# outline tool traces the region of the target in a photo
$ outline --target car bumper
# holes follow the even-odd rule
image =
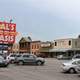
[[[68,72],[70,70],[67,68],[62,66],[62,68],[61,66],[62,72]]]
[[[8,65],[8,63],[0,63],[0,67],[7,67]]]

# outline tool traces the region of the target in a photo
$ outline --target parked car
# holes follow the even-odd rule
[[[63,55],[59,55],[58,54],[57,59],[59,59],[59,60],[63,58]]]
[[[78,65],[77,70],[79,74],[80,72],[80,59],[78,62]]]
[[[58,55],[57,58],[59,60],[70,60],[71,58],[72,57],[62,55]]]
[[[8,61],[1,56],[0,57],[0,67],[7,67],[9,63]]]
[[[14,61],[16,56],[17,55],[12,53],[8,55],[6,59],[7,59],[7,61],[11,62],[9,63],[14,63]]]
[[[37,55],[29,54],[23,54],[16,56],[15,61],[15,63],[16,63],[20,65],[26,64],[30,64],[43,65],[45,63],[45,59],[40,57],[35,56]]]
[[[80,54],[77,54],[73,56],[72,58],[73,59],[71,60],[80,59]]]
[[[78,72],[78,68],[80,65],[80,60],[78,59],[74,60],[71,60],[62,64],[62,68],[63,72],[64,72],[77,73]]]

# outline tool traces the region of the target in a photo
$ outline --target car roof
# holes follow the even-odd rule
[[[74,62],[75,61],[80,61],[80,59],[73,59],[72,61]]]
[[[80,59],[73,59],[75,60],[70,60],[63,63],[72,63],[76,61],[80,61]]]
[[[34,54],[24,53],[21,55],[32,55]]]
[[[80,56],[80,54],[77,54],[72,57]]]

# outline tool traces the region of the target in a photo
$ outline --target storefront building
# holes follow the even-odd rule
[[[76,39],[72,38],[67,38],[69,39],[62,39],[54,40],[54,48],[52,50],[51,48],[49,52],[53,54],[54,58],[55,57],[59,55],[64,55],[70,57],[71,57],[76,54],[80,54],[80,38],[74,38]]]
[[[39,51],[40,51],[40,55],[43,57],[53,57],[52,53],[48,52],[51,51],[49,50],[53,48],[53,43],[48,41],[47,42],[43,42],[41,43],[41,47]]]
[[[31,53],[31,43],[32,41],[30,37],[22,37],[20,41],[19,42],[19,52],[22,53]]]
[[[16,53],[14,54],[19,53],[19,44],[18,43],[14,43],[12,47],[11,53]]]
[[[41,54],[40,53],[40,51],[39,51],[41,47],[41,41],[32,41],[31,44],[31,53],[37,55]]]

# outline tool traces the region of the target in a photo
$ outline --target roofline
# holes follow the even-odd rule
[[[78,38],[65,38],[61,39],[57,39],[53,41],[64,40],[71,40],[80,39]]]
[[[32,43],[37,42],[42,42],[39,40],[35,41],[32,41]]]

